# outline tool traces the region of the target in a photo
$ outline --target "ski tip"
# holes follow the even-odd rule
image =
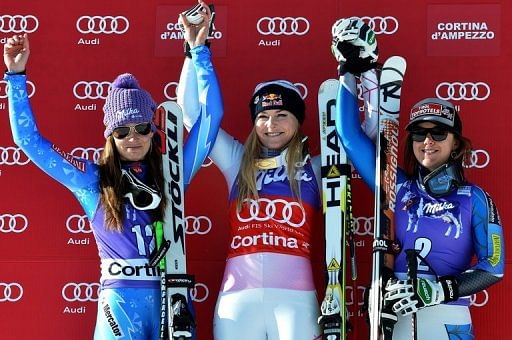
[[[335,79],[328,79],[324,81],[323,81],[320,86],[319,89],[319,94],[325,91],[329,91],[338,88],[340,83],[339,80]]]
[[[407,65],[406,59],[400,56],[391,56],[384,62],[383,69],[390,68],[401,70],[402,73],[406,73],[405,72]]]

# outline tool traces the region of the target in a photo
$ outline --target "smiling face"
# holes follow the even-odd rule
[[[256,116],[255,123],[255,130],[261,144],[270,149],[281,149],[288,144],[299,128],[299,123],[296,117],[290,112],[286,110],[273,109],[271,110],[266,110],[261,112]]]
[[[424,167],[431,171],[446,163],[450,158],[451,152],[456,150],[459,144],[453,133],[449,132],[448,133],[445,140],[439,141],[434,140],[429,132],[423,141],[413,141],[413,151],[417,161]],[[417,128],[431,129],[437,126],[437,125],[431,122],[422,122],[417,125]]]
[[[142,161],[149,150],[151,145],[151,140],[153,136],[153,132],[149,132],[148,134],[144,135],[137,133],[134,128],[131,128],[129,133],[125,138],[119,139],[114,137],[114,142],[119,153],[121,160],[128,161]],[[133,127],[137,124],[129,124],[125,126]]]

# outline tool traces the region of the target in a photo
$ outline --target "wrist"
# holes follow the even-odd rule
[[[438,283],[441,287],[444,297],[443,301],[446,302],[454,301],[458,299],[459,297],[458,283],[454,276],[445,276],[440,278]]]

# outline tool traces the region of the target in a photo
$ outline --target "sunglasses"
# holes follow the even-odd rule
[[[434,141],[439,141],[437,142],[443,141],[447,138],[448,134],[449,131],[447,129],[440,127],[435,127],[431,128],[416,128],[410,131],[411,136],[413,141],[418,142],[423,142],[426,138],[429,133],[431,137]]]
[[[117,139],[123,139],[128,136],[131,132],[133,129],[137,134],[142,135],[148,135],[151,131],[151,123],[142,123],[132,126],[123,126],[115,128],[112,133],[113,137]]]
[[[160,205],[161,197],[157,191],[150,187],[145,184],[141,181],[133,174],[129,170],[121,169],[122,176],[127,179],[130,187],[130,191],[123,196],[127,197],[135,208],[139,210],[149,210],[157,208]]]

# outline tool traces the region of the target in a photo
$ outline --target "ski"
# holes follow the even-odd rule
[[[180,340],[193,339],[195,335],[195,324],[191,299],[188,290],[194,286],[194,276],[187,274],[186,261],[184,200],[183,145],[183,119],[181,109],[177,103],[168,100],[158,106],[155,116],[155,123],[161,144],[162,160],[162,169],[164,177],[164,189],[167,200],[163,226],[156,223],[155,230],[157,245],[160,255],[152,263],[163,257],[158,263],[163,273],[161,271],[161,318],[160,339]],[[163,228],[163,233],[159,231]]]
[[[345,339],[347,331],[347,313],[345,301],[346,277],[346,271],[347,265],[345,244],[350,240],[350,249],[354,279],[355,273],[355,249],[353,241],[350,182],[351,168],[347,161],[347,157],[336,132],[335,125],[336,100],[339,84],[339,80],[330,79],[323,82],[320,87],[318,97],[321,145],[321,166],[323,205],[323,210],[325,225],[325,240],[326,287],[325,296],[321,305],[321,315],[318,320],[321,327],[322,339],[331,340],[338,340]]]
[[[377,340],[382,335],[389,336],[388,332],[381,329],[380,318],[382,307],[382,269],[385,264],[393,269],[393,256],[389,254],[393,252],[391,243],[394,239],[394,215],[396,199],[396,187],[398,152],[399,117],[401,89],[406,67],[406,62],[404,58],[397,56],[393,56],[386,60],[383,66],[379,82],[379,112],[378,135],[376,142],[375,204],[374,209],[375,217],[373,251],[373,260],[371,286],[369,301],[371,307],[370,316],[370,340]]]

